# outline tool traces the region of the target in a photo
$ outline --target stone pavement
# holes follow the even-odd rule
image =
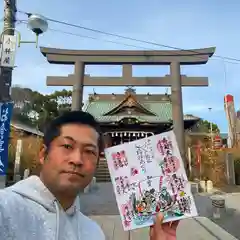
[[[180,222],[177,232],[177,240],[233,240],[237,240],[237,239],[225,231],[223,229],[206,218],[202,217],[199,217],[195,219],[187,219]],[[129,232],[124,232],[121,223],[120,217],[112,215],[108,216],[104,215],[105,216],[91,216],[91,218],[97,222],[102,228],[105,234],[107,240],[148,240],[149,238],[148,232],[148,228],[139,229]]]
[[[81,211],[86,215],[118,215],[119,213],[116,202],[115,196],[113,190],[112,184],[110,183],[97,183],[97,189],[92,192],[80,195],[81,207]]]
[[[230,194],[225,194],[227,210],[223,217],[218,221],[211,219],[211,201],[209,197],[211,195],[202,193],[194,196],[200,217],[195,219],[188,219],[181,221],[178,231],[178,240],[184,240],[192,239],[196,240],[200,239],[209,240],[215,239],[217,240],[240,239],[240,193]],[[98,189],[91,193],[83,194],[81,196],[81,211],[85,214],[96,220],[102,227],[107,237],[107,240],[129,240],[127,232],[123,232],[116,203],[116,202],[111,183],[98,183]],[[149,239],[147,229],[140,229],[142,230],[132,231],[130,240],[136,240]],[[237,237],[235,238],[231,236],[231,235]],[[227,234],[228,232],[232,235]],[[215,222],[214,224],[211,220]]]

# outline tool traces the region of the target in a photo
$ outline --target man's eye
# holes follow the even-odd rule
[[[92,150],[89,149],[85,151],[87,152],[85,153],[89,154],[96,155],[96,152]]]
[[[61,145],[66,149],[73,149],[72,145],[68,144],[63,144],[65,145]]]

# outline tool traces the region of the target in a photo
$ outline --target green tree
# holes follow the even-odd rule
[[[60,114],[66,111],[70,111],[71,110],[72,98],[72,91],[69,91],[64,89],[61,91],[56,91],[48,96],[53,100],[51,101],[55,101],[57,105],[58,113]]]
[[[210,122],[206,120],[200,120],[197,124],[196,128],[193,130],[201,132],[205,132],[207,133],[211,131],[211,122]],[[220,131],[220,130],[217,124],[213,123],[212,124],[212,131],[216,133],[219,133]]]
[[[60,115],[62,112],[70,110],[71,104],[71,91],[64,90],[60,91],[55,91],[54,93],[47,95],[42,94],[37,91],[33,91],[28,88],[21,88],[20,86],[16,86],[12,88],[11,96],[14,103],[13,120],[23,123],[27,125],[30,125],[42,131],[44,128],[45,124],[54,118]]]
[[[16,121],[29,125],[33,125],[32,124],[31,118],[29,118],[29,113],[31,110],[31,104],[33,97],[34,92],[31,89],[27,88],[22,88],[19,86],[13,86],[11,89],[11,97],[14,103],[13,113],[12,118],[15,122]]]
[[[43,95],[37,92],[35,92],[34,97],[32,103],[32,113],[31,117],[34,124],[39,130],[43,131],[46,124],[48,122],[60,115],[64,112],[67,111],[71,111],[72,92],[64,89],[61,91],[55,91],[54,93],[47,95]]]
[[[44,130],[45,124],[54,118],[58,116],[58,112],[57,103],[48,95],[43,95],[37,92],[36,91],[32,104],[32,110],[30,115],[33,123],[36,128],[42,131]]]

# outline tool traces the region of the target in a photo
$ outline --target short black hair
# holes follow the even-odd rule
[[[78,110],[80,111],[73,111],[65,112],[61,115],[50,122],[45,129],[44,133],[43,142],[43,143],[46,147],[48,152],[51,143],[56,137],[60,136],[61,132],[61,127],[67,124],[81,124],[90,126],[98,132],[99,136],[99,149],[101,152],[102,144],[102,136],[100,126],[99,124],[92,115],[86,112],[82,111]]]

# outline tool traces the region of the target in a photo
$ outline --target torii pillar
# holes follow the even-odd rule
[[[84,77],[85,68],[85,64],[83,62],[77,61],[76,63],[75,61],[74,75],[73,75],[75,79],[74,80],[75,84],[74,82],[72,93],[72,110],[78,110],[82,109],[83,95]]]
[[[171,86],[171,91],[172,111],[173,127],[180,151],[182,157],[185,156],[185,144],[184,125],[184,117],[183,110],[182,93],[181,78],[180,67],[180,63],[178,62],[172,62],[170,65]]]
[[[208,86],[208,79],[205,77],[189,77],[181,75],[180,66],[183,65],[194,65],[207,63],[209,58],[214,54],[215,48],[196,49],[192,50],[170,51],[142,51],[112,50],[69,50],[49,48],[41,48],[41,52],[47,59],[49,63],[60,64],[75,65],[74,75],[70,75],[66,77],[48,77],[47,81],[50,86],[73,86],[73,95],[72,110],[78,110],[82,108],[83,92],[83,87],[86,86],[165,86],[171,86],[172,113],[173,125],[179,148],[181,154],[184,160],[186,158],[185,149],[184,122],[183,115],[182,92],[182,86]],[[85,64],[92,65],[123,65],[123,77],[92,77],[84,75],[84,68]],[[170,65],[170,75],[166,75],[165,77],[132,77],[132,65]]]

